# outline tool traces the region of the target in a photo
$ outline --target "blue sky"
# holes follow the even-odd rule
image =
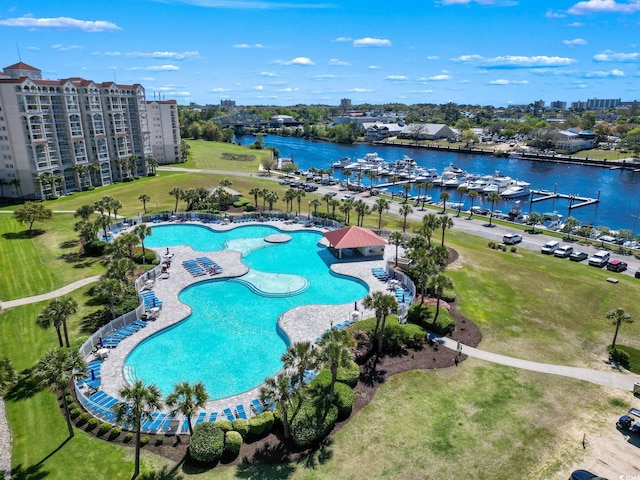
[[[506,106],[539,100],[569,102],[591,98],[617,98],[640,101],[640,0],[551,0],[409,0],[395,1],[329,0],[149,0],[81,1],[3,0],[0,9],[0,46],[5,67],[20,60],[42,70],[45,78],[57,79],[78,76],[99,82],[141,83],[151,100],[155,94],[181,103],[218,104],[222,98],[234,100],[239,105],[339,104],[341,98],[351,98],[353,103],[447,103]]]

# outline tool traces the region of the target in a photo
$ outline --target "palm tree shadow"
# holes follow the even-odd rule
[[[34,467],[39,467],[50,458],[63,448],[71,439],[71,437],[67,437],[63,442],[45,457],[36,464],[35,463]]]
[[[146,472],[142,474],[137,478],[140,480],[182,480],[185,478],[179,473],[179,468],[182,462],[170,469],[168,465],[163,466],[160,470],[156,471]]]
[[[21,374],[19,380],[10,389],[5,396],[5,400],[16,402],[28,399],[32,397],[41,391],[42,387],[38,384],[37,380],[32,377],[30,370],[24,370]]]
[[[11,470],[11,478],[14,480],[39,480],[43,479],[49,475],[49,472],[41,469],[42,466],[39,464],[33,465],[23,468],[22,464],[20,464]]]

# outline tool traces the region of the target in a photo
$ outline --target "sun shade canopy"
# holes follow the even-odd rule
[[[334,248],[338,249],[353,248],[368,247],[378,245],[386,245],[387,241],[383,239],[371,231],[367,229],[355,226],[352,226],[324,233],[324,236]]]

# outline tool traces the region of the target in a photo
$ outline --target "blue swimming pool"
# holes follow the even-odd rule
[[[263,244],[258,240],[281,231],[273,227],[260,225],[242,226],[222,233],[199,225],[170,225],[153,227],[153,234],[145,239],[145,246],[160,248],[182,245],[187,245],[199,252],[209,252],[235,246],[244,252],[241,260],[251,269],[246,279],[209,280],[189,286],[180,293],[179,299],[193,308],[192,314],[185,320],[148,338],[137,346],[126,359],[125,367],[146,383],[155,383],[166,396],[176,383],[203,381],[212,400],[244,392],[261,384],[266,377],[273,375],[281,368],[280,358],[288,343],[286,336],[277,329],[277,318],[286,311],[297,306],[312,304],[339,304],[352,302],[363,298],[369,292],[366,284],[355,278],[336,275],[328,268],[335,260],[325,247],[318,243],[323,235],[313,231],[286,232],[292,240],[281,244]],[[271,286],[281,281],[299,282],[304,279],[304,289],[285,295],[261,295],[251,285],[257,282],[265,282]]]

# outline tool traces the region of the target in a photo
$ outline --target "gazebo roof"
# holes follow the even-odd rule
[[[387,241],[383,239],[368,229],[356,226],[352,226],[324,233],[324,237],[328,240],[333,247],[338,249],[347,248],[352,248],[365,247],[377,245],[386,245]]]

